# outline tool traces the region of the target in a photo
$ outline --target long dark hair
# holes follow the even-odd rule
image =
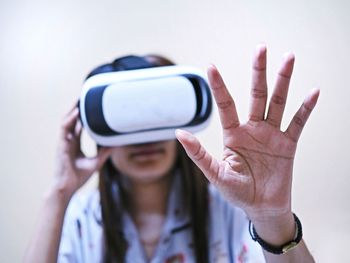
[[[122,217],[125,210],[128,205],[127,200],[126,191],[123,187],[121,174],[109,159],[101,169],[99,176],[99,188],[101,200],[104,240],[104,263],[110,263],[114,262],[121,263],[125,262],[125,258],[128,247],[127,241],[124,235]],[[208,236],[208,183],[203,174],[187,155],[182,146],[178,143],[177,147],[178,151],[174,169],[179,170],[183,187],[183,199],[186,210],[191,220],[191,224],[194,254],[197,263],[209,263]],[[150,55],[143,57],[129,56],[120,58],[109,64],[102,65],[91,72],[88,76],[89,77],[99,73],[161,66],[174,65],[171,61],[166,58],[156,55]]]

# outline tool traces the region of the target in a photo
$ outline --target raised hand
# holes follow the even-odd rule
[[[101,148],[95,157],[86,157],[82,151],[80,145],[80,140],[82,129],[81,123],[78,119],[79,111],[75,105],[63,119],[56,161],[55,182],[55,187],[57,187],[70,197],[70,196],[88,180],[92,174],[100,168],[109,156],[111,152],[112,148]]]
[[[185,149],[190,158],[194,161],[211,183],[215,185],[230,203],[243,208],[252,220],[259,217],[282,216],[287,214],[291,219],[291,190],[293,166],[293,162],[299,137],[306,122],[318,99],[319,91],[315,90],[306,98],[290,123],[286,131],[281,131],[280,126],[285,105],[294,63],[294,56],[290,54],[286,56],[278,73],[276,84],[268,108],[265,115],[267,100],[266,65],[266,47],[260,46],[257,50],[253,63],[253,73],[251,95],[251,104],[248,123],[241,124],[238,117],[234,102],[225,85],[217,69],[212,65],[208,70],[209,81],[218,108],[223,132],[223,160],[217,160],[209,154],[195,137],[186,131],[178,130],[176,136]]]

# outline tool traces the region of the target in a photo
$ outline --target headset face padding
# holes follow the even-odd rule
[[[79,102],[80,116],[84,127],[97,144],[104,146],[117,146],[166,140],[175,138],[175,129],[179,128],[194,132],[200,131],[207,126],[212,110],[212,97],[206,79],[200,70],[192,67],[178,66],[161,67],[114,72],[97,74],[87,79],[84,84]]]

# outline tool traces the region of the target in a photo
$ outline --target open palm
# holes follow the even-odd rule
[[[287,96],[290,79],[293,70],[294,56],[290,54],[286,56],[280,69],[268,109],[265,115],[267,100],[266,65],[266,47],[262,46],[258,48],[253,64],[253,73],[251,97],[251,104],[248,123],[240,124],[234,102],[216,68],[212,65],[208,71],[208,75],[212,91],[218,108],[223,131],[223,138],[224,148],[222,161],[217,160],[211,156],[194,136],[187,132],[181,130],[177,130],[177,137],[190,157],[198,166],[211,183],[215,185],[227,200],[245,210],[247,214],[253,216],[262,212],[275,214],[290,211],[291,195],[291,187],[293,164],[297,143],[303,127],[316,103],[319,94],[318,90],[313,91],[306,99],[295,115],[286,131],[281,131],[280,126]]]

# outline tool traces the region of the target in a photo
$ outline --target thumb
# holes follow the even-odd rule
[[[94,157],[95,165],[95,170],[99,170],[107,160],[110,156],[112,152],[113,148],[109,148],[105,147],[99,150],[95,158]]]
[[[112,148],[101,148],[100,150],[99,148],[97,155],[94,157],[87,158],[83,158],[79,161],[81,161],[81,165],[80,166],[86,171],[87,177],[89,177],[95,172],[101,168],[111,154],[112,150]]]
[[[207,178],[210,182],[215,184],[218,175],[219,169],[219,165],[218,161],[209,154],[206,150],[200,143],[197,138],[190,133],[186,131],[178,129],[175,132],[177,138],[184,148],[187,154],[190,158],[199,168]]]

